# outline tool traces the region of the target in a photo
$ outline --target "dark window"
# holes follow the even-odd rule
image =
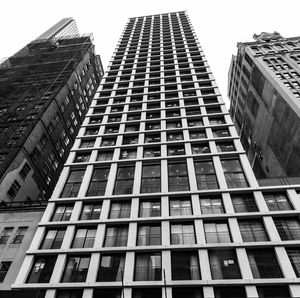
[[[247,181],[240,163],[239,160],[235,160],[231,159],[233,160],[222,160],[221,162],[228,188],[232,188],[247,187],[248,185]]]
[[[288,249],[286,248],[287,253],[294,270],[297,277],[299,278],[300,276],[300,249],[298,248],[290,248]]]
[[[125,246],[127,245],[128,231],[128,226],[116,226],[114,227],[107,227],[106,231],[105,242],[104,246],[107,247],[114,247]]]
[[[274,194],[264,194],[265,200],[267,204],[270,211],[291,210],[292,210],[292,207],[285,193],[276,193]]]
[[[167,155],[169,156],[184,155],[185,153],[185,151],[184,144],[180,145],[170,146],[167,147]]]
[[[201,154],[210,153],[210,151],[209,144],[207,143],[201,143],[199,144],[196,143],[192,144],[192,154]]]
[[[75,162],[88,162],[90,157],[90,153],[77,153],[75,158],[74,161]]]
[[[51,221],[69,221],[72,213],[73,207],[74,206],[56,206],[56,208],[52,217]]]
[[[100,267],[98,272],[97,281],[121,281],[123,277],[124,273],[125,259],[125,255],[121,254],[116,254],[112,255],[102,255],[100,263]]]
[[[101,208],[101,204],[93,203],[86,203],[85,205],[84,203],[82,210],[80,218],[80,220],[95,220],[100,218]]]
[[[112,150],[108,150],[106,151],[100,151],[98,152],[97,161],[107,161],[112,160],[113,155],[114,151]]]
[[[40,249],[57,249],[61,248],[61,244],[62,244],[65,233],[65,229],[49,229],[47,231],[41,246]]]
[[[214,279],[239,279],[242,277],[241,276],[237,260],[235,251],[233,250],[217,250],[215,251],[211,251],[209,252],[209,256],[210,266],[213,280]]]
[[[90,256],[82,256],[78,257],[74,256],[69,256],[66,265],[62,278],[62,282],[85,282],[89,266],[90,260]]]
[[[162,296],[162,289],[160,288],[135,288],[137,289],[133,289],[133,293],[132,297],[135,298],[161,298]]]
[[[292,219],[287,218],[283,219],[274,219],[275,224],[279,234],[281,238],[281,240],[300,240],[300,223],[298,219]]]
[[[27,231],[28,227],[19,227],[16,234],[15,234],[14,238],[12,242],[12,244],[21,244],[24,238]]]
[[[83,292],[83,290],[73,289],[70,289],[66,290],[57,290],[57,293],[56,298],[82,298]]]
[[[25,180],[31,169],[31,168],[27,162],[25,162],[25,163],[21,170],[19,174],[23,180]]]
[[[239,194],[235,195],[231,195],[232,199],[232,202],[234,210],[236,213],[247,212],[254,212],[258,211],[255,201],[252,195],[250,194]]]
[[[135,269],[134,280],[137,281],[146,281],[157,280],[161,280],[162,276],[161,265],[161,254],[152,252],[153,253],[145,254],[136,254],[135,263]]]
[[[10,261],[4,261],[6,262],[1,262],[0,265],[0,283],[2,283],[3,282],[8,271],[10,267],[12,262]]]
[[[71,170],[67,180],[65,184],[64,188],[61,194],[61,197],[76,197],[78,194],[80,187],[85,171],[86,170]]]
[[[221,142],[223,143],[219,142],[221,143],[216,143],[217,151],[220,152],[230,152],[235,151],[235,148],[233,142]]]
[[[117,288],[112,289],[108,288],[103,288],[105,289],[95,289],[94,292],[93,298],[103,297],[108,298],[119,298],[123,297],[121,295],[122,290],[120,289],[115,289]]]
[[[222,198],[214,197],[210,198],[201,198],[200,201],[200,205],[202,214],[219,214],[224,213],[224,208],[222,202]]]
[[[114,193],[115,195],[120,194],[131,194],[132,192],[134,176],[135,167],[133,166],[120,166],[118,169],[115,185],[114,189]]]
[[[2,245],[6,244],[12,233],[13,229],[13,227],[8,227],[4,228],[1,234],[0,239],[0,245]]]
[[[172,290],[172,297],[175,298],[182,298],[186,297],[191,298],[203,298],[202,289],[200,288],[193,288],[187,287],[181,288],[173,287]]]
[[[130,216],[131,206],[131,202],[129,201],[123,201],[119,202],[113,202],[111,203],[110,214],[109,218],[129,218]]]
[[[34,262],[28,277],[26,283],[48,283],[50,280],[54,267],[56,260],[56,256],[47,256],[43,257],[37,257]]]
[[[120,159],[136,159],[137,155],[137,150],[135,149],[123,149],[125,150],[121,150],[120,157]]]
[[[161,174],[160,165],[143,165],[142,175],[141,190],[142,193],[147,193],[160,192],[161,190]]]
[[[140,201],[139,216],[142,217],[156,217],[161,215],[161,205],[160,201]]]
[[[228,286],[226,287],[215,287],[214,290],[215,298],[244,298],[248,297],[246,295],[245,288],[243,287],[238,286],[236,287]]]
[[[198,187],[199,190],[206,189],[214,189],[218,188],[218,184],[213,163],[212,161],[198,161],[194,162]]]
[[[80,148],[89,148],[94,147],[95,139],[82,139],[81,143]]]
[[[168,166],[169,179],[168,180],[169,187],[169,191],[187,191],[190,189],[189,186],[189,182],[188,178],[187,167],[185,162],[182,162],[178,163],[169,163]]]
[[[96,235],[96,228],[77,228],[75,234],[74,239],[72,244],[72,248],[90,248],[94,246],[94,243]]]
[[[239,223],[240,232],[244,242],[263,241],[267,241],[269,240],[267,235],[262,221],[258,220],[240,220]]]
[[[172,252],[171,256],[172,270],[172,279],[175,280],[198,280],[200,279],[200,275],[199,264],[197,253],[189,252]]]
[[[258,292],[259,298],[287,298],[291,297],[289,293],[288,287],[284,286],[277,286],[271,285],[273,286],[257,286],[257,290]]]
[[[8,197],[12,200],[14,200],[14,199],[17,195],[19,190],[20,190],[21,187],[19,183],[15,180],[9,189],[7,193]]]
[[[86,196],[99,196],[104,195],[106,187],[109,172],[109,168],[97,168],[99,169],[94,169],[93,173]]]
[[[269,249],[251,249],[247,250],[249,261],[252,272],[254,278],[279,278],[283,277],[280,268],[273,250]]]
[[[146,147],[145,146],[144,151],[143,157],[146,158],[155,157],[159,157],[161,156],[160,147]]]
[[[160,245],[161,243],[161,228],[160,226],[150,225],[142,225],[138,227],[138,232],[137,245],[139,246],[143,246]]]

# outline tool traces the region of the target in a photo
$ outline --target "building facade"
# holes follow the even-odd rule
[[[96,91],[103,73],[100,57],[95,54],[92,35],[79,35],[75,21],[71,19],[63,19],[35,40],[0,65],[0,202],[29,201],[46,200],[50,197],[85,115],[89,105]]]
[[[300,97],[300,41],[300,37],[283,38],[277,32],[273,34],[262,33],[259,37],[255,35],[256,41],[238,44],[238,51],[237,56],[233,56],[231,63],[229,74],[228,94],[231,102],[230,113],[257,178],[282,178],[281,182],[286,183],[289,177],[300,177],[300,105],[299,101]]]
[[[299,185],[260,186],[255,177],[192,26],[187,13],[178,12],[132,18],[127,23],[82,126],[26,256],[13,289],[44,289],[45,298],[151,298],[188,298],[299,297],[300,215]]]

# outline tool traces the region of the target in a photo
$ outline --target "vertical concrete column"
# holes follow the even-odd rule
[[[93,171],[93,167],[92,165],[88,165],[87,167],[79,190],[78,197],[84,197],[87,191],[89,184],[89,182],[92,176]]]
[[[205,233],[204,229],[203,220],[197,219],[194,220],[195,228],[196,238],[197,244],[206,244],[205,237]]]
[[[48,289],[46,293],[45,298],[55,298],[55,290],[54,289],[50,290],[52,289]]]
[[[24,284],[25,283],[30,270],[33,264],[34,258],[34,256],[32,255],[26,255],[24,259],[23,263],[20,269],[16,279],[14,285]]]
[[[282,247],[275,247],[275,253],[277,257],[277,260],[284,276],[286,278],[296,278],[296,277],[295,273],[291,264],[287,253],[284,247],[280,246]],[[298,295],[300,293],[299,291]]]
[[[42,227],[39,226],[36,231],[32,241],[30,245],[29,250],[37,250],[39,247],[44,237],[46,232],[46,228],[44,226]]]
[[[252,273],[248,259],[247,253],[245,248],[237,248],[236,250],[237,258],[241,273],[243,279],[253,279],[252,274]]]
[[[167,196],[162,196],[161,199],[161,216],[164,217],[168,217],[169,215],[169,197]]]
[[[208,252],[206,249],[199,249],[198,252],[200,268],[201,278],[203,280],[212,280],[211,272],[210,267]]]
[[[229,193],[223,193],[222,195],[223,203],[226,214],[235,213],[233,207],[231,198]]]
[[[132,282],[132,281],[134,277],[134,272],[135,256],[134,252],[130,251],[126,253],[125,263],[124,276],[124,285],[127,285]]]
[[[117,163],[112,163],[110,171],[108,177],[107,185],[106,189],[105,196],[109,196],[113,194],[114,184],[117,173]]]
[[[264,216],[263,219],[263,221],[265,228],[270,240],[273,241],[281,241],[281,239],[274,222],[272,217],[270,216]]]
[[[100,253],[92,253],[90,261],[90,265],[89,267],[87,276],[86,281],[88,284],[89,282],[91,283],[96,281],[97,274],[100,262]]]
[[[79,219],[81,210],[82,210],[82,201],[76,201],[73,208],[71,216],[70,221],[77,221]]]
[[[110,204],[110,200],[108,199],[106,199],[102,201],[102,205],[101,209],[100,220],[106,220],[109,216]]]
[[[228,220],[229,228],[231,232],[231,236],[234,243],[241,243],[243,242],[240,231],[238,222],[236,218],[229,218]]]
[[[289,285],[289,286],[291,297],[298,298],[299,298],[300,289],[300,285],[298,284],[293,284]]]
[[[67,255],[65,254],[59,254],[56,261],[52,274],[51,278],[49,283],[59,283],[61,279],[63,272],[64,269],[67,261]]]
[[[268,207],[266,203],[263,195],[262,192],[258,191],[254,191],[253,193],[255,201],[259,211],[262,212],[269,212],[269,211]]]
[[[300,209],[300,197],[297,193],[295,189],[287,189],[287,194],[290,201],[294,208],[294,209],[299,211]]]
[[[137,239],[137,224],[136,222],[132,222],[130,223],[129,224],[128,234],[127,247],[135,247]]]
[[[82,298],[93,298],[93,289],[84,289]]]
[[[68,176],[70,167],[64,167],[60,175],[60,179],[58,183],[57,183],[55,188],[52,194],[51,198],[57,198],[61,195],[60,194],[62,191]]]
[[[244,149],[240,141],[238,140],[240,139],[234,139],[233,142],[235,147],[237,151],[242,152],[244,152]]]
[[[162,175],[161,177],[162,193],[164,193],[168,192],[168,165],[167,160],[162,160],[161,165],[161,175]]]
[[[195,215],[199,215],[201,214],[201,210],[200,205],[199,196],[197,195],[191,195],[191,199],[193,214]]]
[[[131,201],[131,213],[130,217],[131,219],[136,218],[138,218],[139,208],[139,199],[137,198],[133,198]]]
[[[203,298],[215,298],[214,293],[213,287],[211,286],[204,286],[203,289]]]
[[[256,298],[258,297],[258,293],[256,287],[254,286],[248,285],[247,284],[245,288],[246,290],[246,294],[248,298]]]
[[[51,202],[48,202],[47,206],[41,219],[40,223],[44,223],[47,222],[51,220],[51,217],[54,212],[55,208],[55,203],[50,201]]]
[[[193,158],[187,158],[187,163],[188,177],[191,191],[196,191],[198,190],[196,176],[193,160]]]
[[[133,190],[133,194],[139,194],[140,192],[141,185],[142,169],[142,162],[139,161],[137,162],[136,163],[134,177]]]
[[[105,229],[106,225],[104,224],[99,224],[97,228],[96,236],[95,239],[94,248],[102,248],[100,247],[104,246]]]
[[[166,246],[170,245],[170,228],[169,221],[162,221],[161,223],[161,227],[162,233],[161,231],[162,239],[162,246]]]
[[[168,282],[172,280],[171,274],[171,252],[169,250],[165,250],[161,252],[162,264],[162,281],[163,279],[163,273],[165,270],[165,274],[166,280]]]
[[[132,288],[123,288],[124,293],[123,291],[124,297],[122,296],[120,297],[125,298],[131,298],[132,296]]]
[[[246,154],[241,154],[239,155],[241,163],[241,164],[248,182],[251,187],[259,187],[258,183],[254,174],[251,166],[248,159]]]
[[[220,160],[218,156],[213,156],[213,161],[217,178],[220,190],[221,189],[227,189],[227,185],[224,174],[222,166]]]

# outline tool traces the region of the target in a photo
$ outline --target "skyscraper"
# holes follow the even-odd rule
[[[300,37],[284,38],[276,32],[274,34],[266,33],[253,36],[257,39],[252,42],[239,43],[237,56],[233,56],[230,67],[229,76],[228,94],[231,102],[230,113],[238,131],[243,145],[257,178],[277,178],[300,177],[300,107],[299,103],[300,95],[300,72],[299,61]],[[287,183],[289,179],[281,179],[280,183]]]
[[[94,53],[93,39],[91,35],[79,35],[75,20],[69,17],[60,21],[43,34],[0,65],[0,202],[7,204],[22,201],[32,202],[38,200],[46,200],[50,197],[86,112],[99,84],[103,72],[100,57]]]
[[[299,297],[299,249],[295,246],[300,238],[299,197],[295,186],[260,187],[254,175],[186,12],[182,11],[129,19],[74,144],[57,185],[47,207],[14,286],[15,289],[43,288],[47,298],[98,298],[137,298],[162,297],[167,298],[282,297]]]

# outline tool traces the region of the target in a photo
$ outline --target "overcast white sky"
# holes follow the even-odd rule
[[[0,59],[12,55],[63,17],[75,17],[80,33],[94,33],[96,52],[100,55],[105,69],[127,20],[130,17],[169,12],[184,10],[188,13],[196,33],[225,100],[227,92],[227,75],[232,54],[236,54],[236,44],[240,41],[251,41],[254,33],[279,31],[284,37],[300,36],[299,16],[300,12],[300,0],[251,0],[247,1],[237,0],[109,0],[0,0],[0,7],[1,14],[0,21]]]

